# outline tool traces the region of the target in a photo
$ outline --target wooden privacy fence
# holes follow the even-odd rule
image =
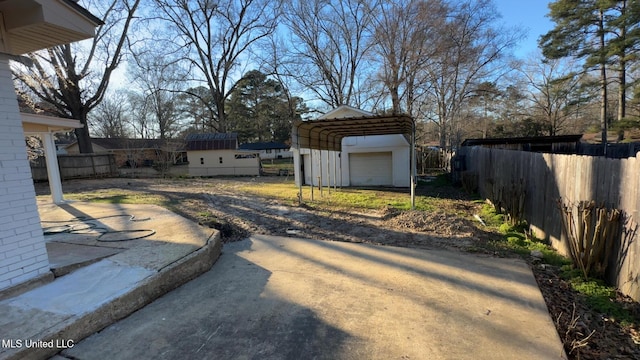
[[[68,154],[66,155],[57,155],[61,179],[100,177],[113,176],[118,174],[114,156],[113,154]],[[34,181],[48,181],[45,157],[40,157],[31,161],[31,166],[32,176]]]
[[[461,164],[458,169],[458,177],[465,187],[478,191],[480,195],[493,201],[502,201],[508,189],[513,189],[515,183],[522,188],[524,203],[522,207],[522,218],[528,222],[533,233],[540,238],[548,239],[554,248],[565,255],[569,254],[568,244],[562,230],[562,221],[558,205],[559,199],[568,204],[576,204],[581,201],[591,201],[624,211],[627,216],[627,221],[617,244],[613,244],[614,250],[609,260],[611,264],[607,273],[608,281],[636,300],[640,300],[640,246],[635,238],[635,223],[639,222],[640,198],[638,187],[640,180],[640,161],[635,156],[624,159],[613,159],[580,155],[565,155],[494,149],[478,147],[463,147],[459,153]]]

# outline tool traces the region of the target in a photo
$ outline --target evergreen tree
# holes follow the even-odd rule
[[[621,0],[557,0],[549,5],[550,12],[548,16],[556,23],[556,27],[540,38],[539,42],[545,56],[550,59],[556,59],[566,57],[573,57],[584,60],[584,70],[589,71],[595,69],[599,70],[599,83],[601,100],[600,113],[600,124],[602,132],[602,142],[606,153],[607,131],[610,121],[607,117],[608,97],[607,91],[608,81],[608,70],[616,70],[618,74],[618,107],[617,118],[622,121],[626,114],[626,90],[628,86],[626,80],[626,73],[630,63],[635,60],[635,50],[640,42],[640,29],[638,24],[640,20],[640,5],[637,1]]]
[[[292,121],[299,118],[304,109],[302,99],[294,98],[296,110],[293,115],[289,110],[289,101],[286,95],[286,89],[277,81],[269,78],[260,71],[252,70],[247,73],[236,83],[227,105],[227,110],[230,128],[238,134],[241,142],[285,141],[290,138]]]
[[[604,149],[606,153],[607,131],[607,62],[606,33],[605,20],[606,1],[590,0],[558,0],[549,4],[549,17],[556,23],[556,27],[541,37],[540,43],[544,56],[550,59],[557,59],[565,57],[574,57],[584,59],[584,66],[586,70],[597,68],[600,73],[599,83],[601,99],[600,114],[600,122]]]

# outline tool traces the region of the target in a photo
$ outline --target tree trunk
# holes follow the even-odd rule
[[[617,120],[620,121],[626,116],[626,60],[620,60],[619,80],[618,99],[618,111]]]
[[[447,138],[446,123],[441,121],[439,129],[440,144],[440,148],[445,149],[446,149],[447,143]]]
[[[618,109],[617,120],[620,121],[626,116],[626,68],[627,64],[626,61],[627,21],[626,18],[620,28],[620,32],[619,36],[623,43],[620,48],[619,72]],[[621,12],[620,16],[625,17],[627,12],[627,1],[621,1]]]
[[[599,28],[600,32],[599,36],[600,46],[600,75],[601,95],[600,120],[602,135],[603,154],[606,155],[607,151],[607,126],[608,128],[607,119],[607,77],[606,70],[605,45],[604,16],[604,12],[600,10]]]
[[[76,136],[80,153],[93,153],[92,143],[90,138],[87,120],[85,115],[85,119],[80,119],[80,121],[83,126],[82,128],[76,128],[74,132]]]

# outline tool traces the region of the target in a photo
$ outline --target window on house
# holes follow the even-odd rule
[[[223,157],[219,157],[219,163],[222,164],[223,162]]]
[[[243,159],[252,158],[256,158],[256,154],[235,154],[235,159]]]
[[[200,158],[200,164],[202,164],[203,166],[204,162],[204,158]]]
[[[270,153],[273,151],[270,149],[266,149],[266,153]]]

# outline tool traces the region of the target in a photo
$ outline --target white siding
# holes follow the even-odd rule
[[[0,290],[13,286],[47,273],[49,266],[43,234],[38,213],[30,167],[27,159],[24,134],[15,93],[7,60],[0,60],[0,205],[0,273]]]
[[[322,186],[347,186],[348,183],[344,183],[342,179],[342,171],[341,158],[338,152],[313,150],[306,149],[302,152],[304,169],[304,180],[303,184],[309,185],[312,183],[311,179],[313,176],[313,184],[317,186],[320,182],[318,181],[322,178]]]
[[[249,153],[233,150],[210,150],[206,151],[188,151],[187,155],[189,162],[189,176],[218,176],[222,175],[241,176],[255,176],[259,175],[259,158],[256,156],[252,158],[246,157]]]

